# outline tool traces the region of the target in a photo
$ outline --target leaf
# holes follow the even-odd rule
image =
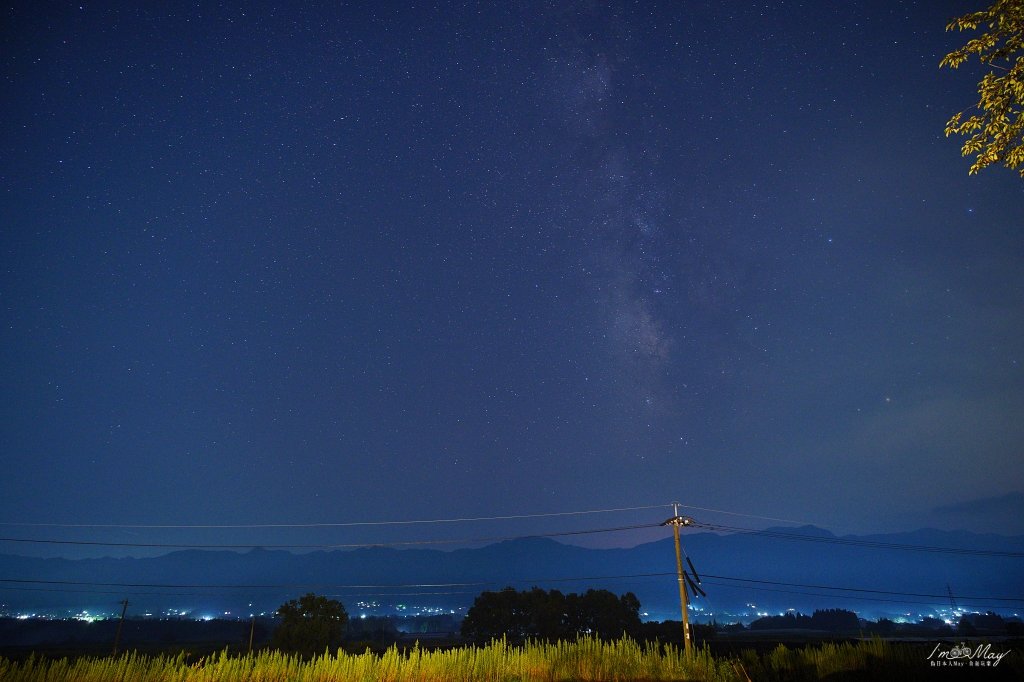
[[[1024,49],[1024,0],[997,0],[987,10],[969,14],[950,20],[946,27],[947,31],[977,30],[979,26],[987,25],[990,31],[968,41],[965,46],[946,55],[938,65],[957,69],[975,53],[981,63],[993,66],[996,61],[1014,61],[1014,65],[997,76],[994,71],[986,74],[978,84],[979,100],[972,108],[982,112],[962,122],[963,111],[951,117],[945,128],[945,134],[973,135],[962,145],[962,156],[977,155],[968,173],[973,175],[988,166],[1002,161],[1007,168],[1016,169],[1024,163],[1024,55],[1013,56]]]

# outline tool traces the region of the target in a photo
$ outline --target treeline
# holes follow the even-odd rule
[[[590,590],[582,594],[564,594],[558,590],[546,591],[536,587],[528,591],[518,591],[511,587],[496,592],[486,591],[477,597],[462,622],[461,631],[463,637],[481,644],[504,637],[517,642],[528,640],[571,640],[582,634],[589,634],[605,640],[618,639],[625,634],[635,639],[641,638],[640,602],[633,593],[628,592],[620,597],[607,590]]]
[[[455,616],[446,614],[427,616],[366,616],[350,619],[345,630],[345,638],[354,641],[384,641],[397,638],[405,634],[455,634],[459,632],[459,623]]]
[[[964,614],[959,621],[958,630],[962,633],[969,636],[980,635],[1006,634],[1016,637],[1024,637],[1024,624],[1019,617],[1008,620],[993,612],[989,611],[984,614]]]
[[[810,616],[798,612],[760,618],[750,623],[749,630],[754,631],[789,630],[809,630],[848,634],[861,633],[865,635],[892,636],[990,636],[1008,635],[1014,637],[1024,636],[1024,625],[1019,618],[1013,617],[1006,619],[994,612],[966,614],[962,615],[957,625],[953,626],[938,618],[925,617],[919,622],[897,622],[884,618],[873,621],[858,618],[854,612],[842,609],[817,610]],[[722,632],[741,632],[747,629],[740,623],[725,625],[717,623],[711,623],[715,630]]]
[[[482,645],[502,637],[511,642],[573,640],[582,635],[592,636],[606,641],[619,639],[624,635],[638,641],[684,644],[684,633],[681,621],[642,622],[639,615],[641,604],[631,591],[619,596],[607,590],[589,590],[582,594],[565,594],[557,590],[546,591],[539,588],[521,592],[509,587],[497,592],[487,591],[478,596],[462,622],[461,633],[464,638]],[[698,642],[715,638],[716,632],[712,624],[691,624],[691,636]]]
[[[573,641],[582,635],[610,642],[626,636],[637,642],[684,643],[683,629],[680,621],[640,622],[640,602],[632,592],[618,596],[607,590],[592,590],[579,594],[535,588],[521,592],[511,587],[495,592],[487,591],[479,595],[458,629],[458,618],[448,615],[402,617],[386,616],[350,618],[341,602],[310,594],[285,603],[276,613],[277,618],[260,618],[251,623],[246,621],[165,619],[125,620],[121,640],[123,646],[152,642],[169,646],[215,641],[240,643],[269,648],[311,655],[332,647],[391,646],[406,632],[413,636],[431,634],[456,644],[457,629],[465,640],[481,644],[503,638],[515,645],[528,641]],[[807,615],[797,612],[759,618],[750,624],[691,624],[691,635],[698,645],[723,634],[757,631],[797,630],[887,636],[951,636],[954,632],[963,636],[1024,635],[1024,623],[1015,617],[1005,619],[996,613],[965,614],[955,627],[935,618],[925,618],[919,623],[898,623],[885,619],[870,622],[845,609],[826,609]],[[46,644],[79,647],[99,642],[111,643],[119,623],[114,619],[98,622],[0,619],[0,642],[8,646]]]
[[[842,609],[828,609],[826,610],[816,610],[809,616],[798,612],[794,613],[790,612],[782,615],[762,617],[750,623],[750,630],[768,630],[789,629],[816,630],[832,632],[856,632],[861,628],[861,624],[856,613]]]

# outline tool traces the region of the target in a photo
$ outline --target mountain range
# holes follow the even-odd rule
[[[571,592],[594,588],[637,594],[647,619],[679,618],[679,602],[673,541],[669,538],[624,549],[593,549],[563,544],[547,538],[527,538],[454,551],[376,547],[295,554],[284,551],[256,549],[247,552],[187,550],[150,558],[66,559],[0,555],[0,613],[65,615],[86,610],[93,614],[120,613],[117,602],[128,597],[133,615],[184,613],[198,617],[239,616],[272,611],[285,600],[310,591],[341,599],[351,614],[465,612],[480,591],[511,585],[523,590],[534,586]],[[765,535],[684,532],[683,547],[703,581],[707,597],[693,600],[693,610],[698,619],[736,620],[793,609],[807,613],[817,608],[845,607],[869,618],[949,614],[951,592],[958,607],[1007,614],[1024,613],[1024,537],[929,529],[905,533],[838,537],[823,528],[768,528]],[[893,545],[944,548],[1000,553],[987,555],[901,549]]]

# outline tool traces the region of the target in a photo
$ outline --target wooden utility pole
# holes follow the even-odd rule
[[[255,619],[255,615],[252,615],[251,632],[250,630],[249,646],[248,650],[250,654],[252,651],[253,638],[254,634]]]
[[[678,516],[678,503],[673,503],[674,511],[674,516],[660,525],[672,525],[674,536],[678,578],[684,636],[684,650],[688,655],[691,651],[691,635],[688,616],[688,606],[689,598],[682,565],[682,559],[679,535],[679,527],[692,525],[693,521],[688,517]]]
[[[127,607],[129,603],[127,598],[122,602],[118,602],[123,604],[123,608],[113,648],[112,657],[117,655],[119,640],[121,633]]]

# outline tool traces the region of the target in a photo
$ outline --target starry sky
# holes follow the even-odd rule
[[[942,56],[967,38],[943,31],[949,17],[984,7],[977,2],[525,2],[507,3],[15,3],[2,9],[0,138],[0,521],[103,523],[290,523],[529,513],[679,502],[866,531],[908,530],[926,523],[932,508],[1012,494],[1024,477],[1024,180],[1000,166],[969,177],[958,139],[942,135],[948,117],[975,102],[980,68],[938,69]],[[596,519],[568,519],[558,529],[601,525]]]

